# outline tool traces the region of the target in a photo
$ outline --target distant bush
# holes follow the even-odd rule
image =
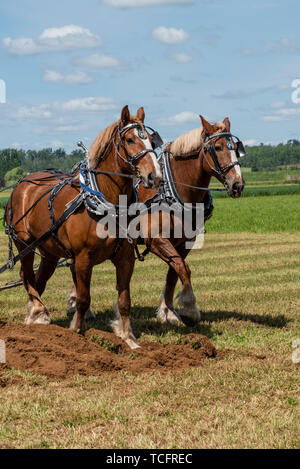
[[[20,178],[21,178],[27,174],[25,170],[20,166],[19,166],[7,171],[7,173],[5,175],[5,184],[6,186],[10,186],[16,184]]]

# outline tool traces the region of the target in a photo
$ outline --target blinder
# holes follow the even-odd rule
[[[237,142],[237,150],[236,148],[237,157],[240,158],[246,156],[246,152],[243,144],[239,139]]]
[[[160,147],[163,145],[163,141],[159,133],[150,127],[146,126],[146,128],[150,130],[152,133],[150,134],[152,138],[152,146],[153,150],[154,150],[159,147]]]

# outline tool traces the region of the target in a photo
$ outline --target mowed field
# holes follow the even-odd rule
[[[202,360],[198,365],[170,371],[155,369],[141,373],[128,371],[106,372],[97,376],[76,375],[66,379],[49,377],[11,368],[6,368],[0,376],[0,447],[5,448],[285,448],[297,448],[300,444],[300,365],[292,362],[293,341],[300,338],[300,241],[299,218],[300,196],[249,197],[238,200],[215,199],[215,215],[208,223],[203,250],[191,252],[188,259],[193,275],[193,285],[203,320],[194,328],[160,325],[154,318],[167,267],[151,254],[144,263],[137,263],[132,282],[132,327],[139,341],[153,341],[162,344],[176,344],[187,333],[199,333],[208,337],[220,353],[216,357]],[[94,268],[92,287],[92,309],[98,314],[96,323],[88,323],[88,327],[108,331],[113,314],[112,305],[116,298],[114,271],[110,261]],[[71,284],[70,271],[61,267],[53,276],[43,297],[55,325],[67,327],[66,300]],[[24,320],[27,300],[23,287],[0,292],[0,321],[7,324],[20,324]],[[0,250],[1,266],[7,255],[7,239],[2,231],[0,235]],[[1,275],[1,284],[18,277],[18,267],[12,272]],[[127,360],[136,359],[133,353]]]

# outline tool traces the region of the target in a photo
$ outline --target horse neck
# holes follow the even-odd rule
[[[119,195],[127,195],[129,201],[131,200],[133,192],[133,187],[132,180],[128,178],[116,175],[96,174],[96,178],[99,189],[105,196],[108,201],[114,204],[119,204]],[[118,157],[116,153],[115,148],[112,148],[107,155],[103,161],[98,165],[97,170],[113,172],[122,173],[122,169],[119,164]]]
[[[195,155],[191,155],[191,157],[173,158],[170,159],[170,163],[173,174],[174,181],[190,185],[206,188],[209,186],[211,176],[203,169],[203,156],[199,155],[199,151]],[[183,201],[191,203],[199,203],[203,201],[206,191],[202,191],[198,189],[194,189],[177,184],[176,186],[177,190]]]

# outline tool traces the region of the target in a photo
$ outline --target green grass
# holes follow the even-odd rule
[[[300,176],[300,170],[284,170],[280,171],[269,171],[249,172],[245,171],[243,174],[246,184],[256,184],[254,185],[263,184],[279,184],[290,183],[287,179],[287,175],[289,175],[293,178],[294,177]],[[243,167],[241,171],[243,172]]]
[[[280,195],[300,195],[300,184],[288,184],[286,185],[282,185],[262,186],[258,185],[248,186],[246,185],[243,191],[242,198],[249,197],[269,196]],[[215,192],[212,190],[211,192],[214,198],[227,198],[228,196],[226,191],[220,192]]]
[[[208,336],[218,350],[231,351],[221,359],[205,361],[197,368],[163,374],[157,370],[144,374],[122,372],[95,377],[76,376],[65,380],[56,380],[13,369],[6,371],[5,379],[13,381],[8,385],[0,388],[0,448],[289,448],[299,448],[300,383],[299,366],[291,361],[293,340],[300,338],[300,215],[300,195],[274,195],[274,191],[300,186],[280,186],[267,188],[269,196],[244,197],[234,200],[227,197],[214,198],[214,215],[206,224],[207,232],[202,250],[191,252],[187,260],[192,272],[193,286],[203,320],[194,329],[160,324],[155,320],[155,312],[164,283],[167,266],[150,253],[144,263],[137,262],[131,285],[132,305],[132,328],[138,339],[177,344],[184,333],[197,332]],[[92,280],[92,307],[98,319],[87,326],[109,331],[109,322],[113,317],[112,304],[116,298],[114,269],[109,261],[95,268]],[[43,296],[54,323],[67,328],[70,320],[65,315],[67,295],[72,284],[69,269],[61,268],[52,277]],[[20,323],[24,321],[27,299],[23,286],[0,293],[0,322]],[[0,266],[7,260],[7,239],[2,231],[0,235]],[[11,271],[0,275],[0,285],[18,278],[18,267]],[[96,335],[91,339],[106,350],[111,350],[112,344]],[[248,190],[263,191],[266,186]]]
[[[262,196],[254,197],[241,197],[240,199],[218,198],[214,199],[214,203],[215,209],[212,217],[206,224],[207,232],[244,232],[261,233],[284,232],[300,232],[300,195],[294,195],[272,196],[266,197]]]
[[[294,365],[291,359],[293,341],[300,336],[300,273],[299,269],[300,233],[210,233],[206,235],[203,250],[191,252],[188,262],[193,274],[193,286],[203,321],[192,331],[206,334],[219,350],[232,350],[229,354],[218,360],[207,360],[198,367],[179,372],[162,373],[156,370],[146,374],[134,374],[127,372],[86,377],[78,376],[65,380],[56,380],[17,370],[8,370],[5,376],[13,382],[0,389],[0,447],[7,448],[298,448],[300,443],[299,434],[299,394],[300,390],[299,365]],[[139,340],[147,339],[165,343],[177,343],[180,337],[192,329],[157,324],[155,312],[166,274],[166,266],[153,255],[149,255],[144,263],[137,263],[132,282],[132,327]],[[115,272],[110,262],[95,268],[92,283],[92,309],[97,313],[97,322],[90,326],[106,330],[113,315],[112,304],[116,297],[115,284]],[[43,300],[49,309],[54,323],[67,327],[69,322],[65,317],[66,299],[71,282],[69,269],[58,269],[48,284]],[[0,320],[10,323],[24,321],[27,299],[24,291],[22,287],[0,293]],[[0,259],[2,264],[6,257],[6,240],[4,234],[0,234]],[[18,277],[18,269],[1,275],[1,284]],[[111,344],[101,343],[106,349]]]

